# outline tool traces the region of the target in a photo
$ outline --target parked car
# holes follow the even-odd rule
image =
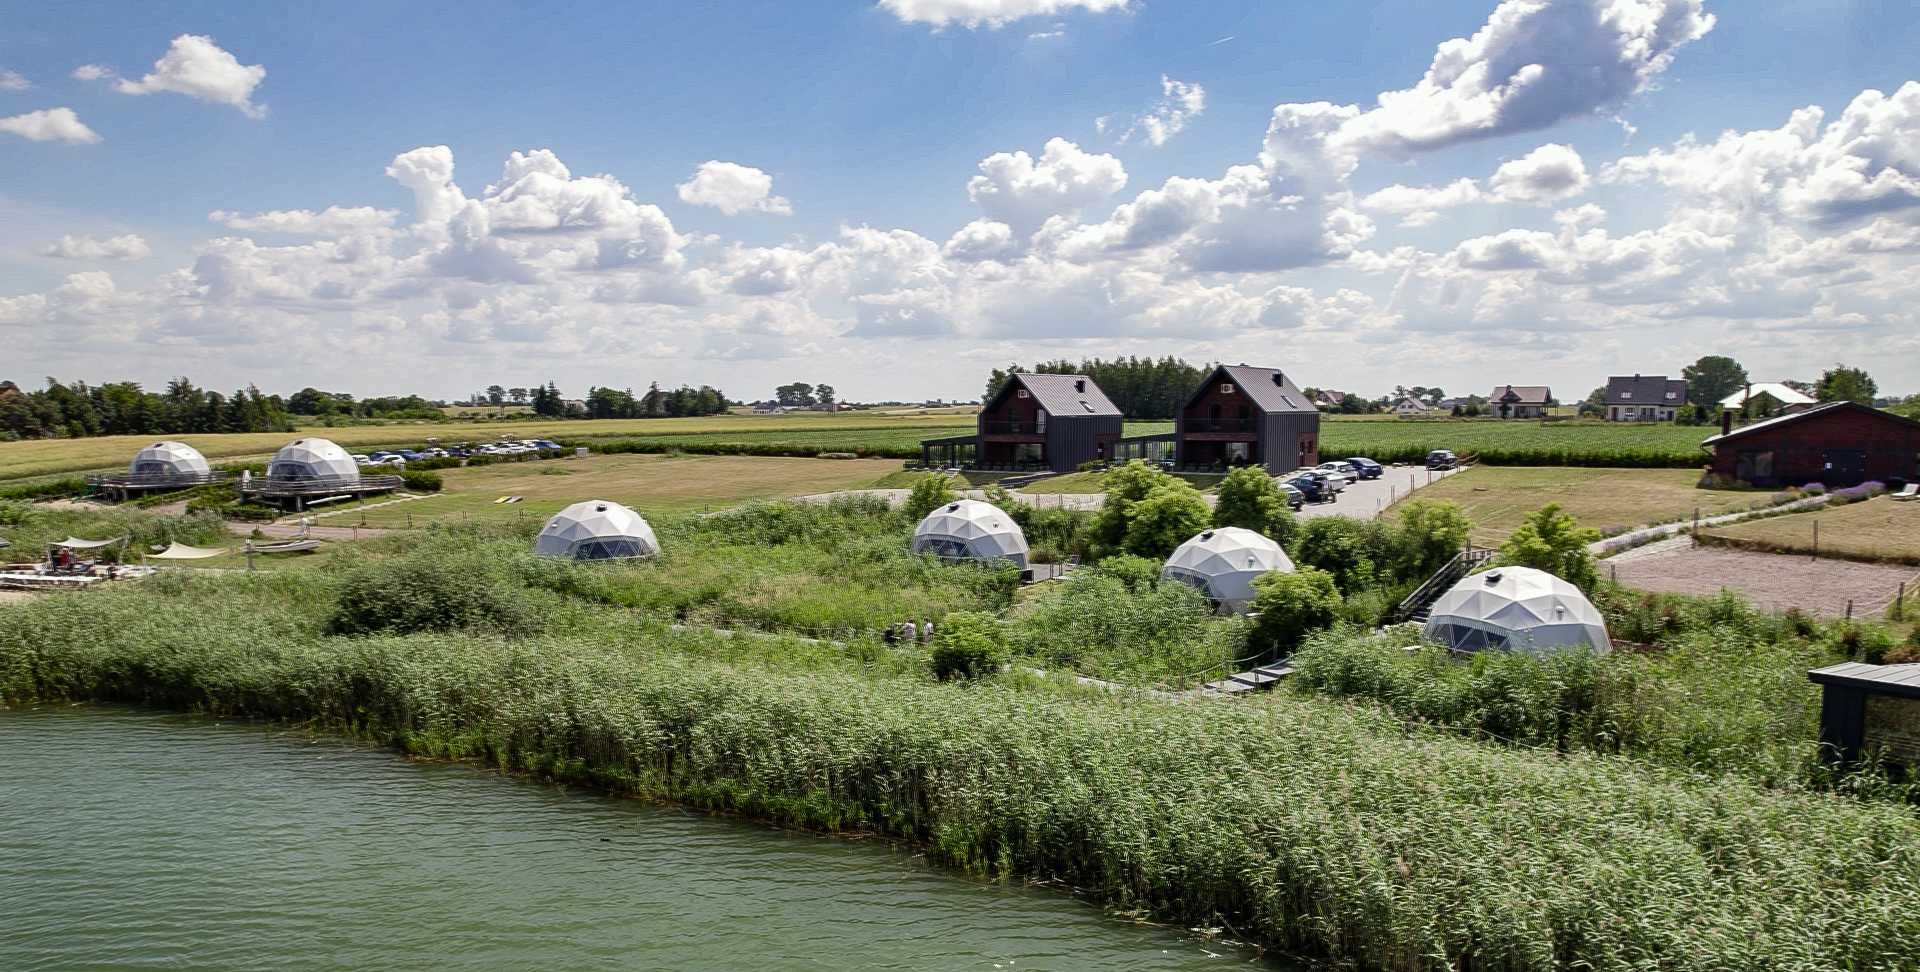
[[[1382,465],[1371,459],[1363,457],[1349,457],[1345,461],[1355,469],[1357,476],[1361,479],[1380,479],[1384,471]]]
[[[1451,450],[1431,450],[1426,461],[1427,468],[1435,470],[1446,470],[1456,468],[1458,464],[1458,458]]]
[[[1317,503],[1333,501],[1336,492],[1322,475],[1310,470],[1295,474],[1281,484],[1297,490],[1302,494],[1304,501]]]
[[[1357,468],[1343,460],[1331,460],[1319,464],[1316,468],[1322,471],[1343,476],[1350,482],[1360,478]]]
[[[1289,482],[1282,482],[1277,485],[1284,497],[1289,510],[1297,511],[1301,509],[1306,501],[1306,497],[1302,490]]]
[[[1343,491],[1353,478],[1329,464],[1323,464],[1311,470],[1323,480],[1324,480],[1331,490],[1337,493]]]
[[[564,447],[557,443],[550,440],[541,439],[534,442],[535,447],[542,450],[557,451],[562,450]]]

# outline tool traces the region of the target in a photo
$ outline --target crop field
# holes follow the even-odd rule
[[[627,454],[446,469],[440,471],[445,490],[419,499],[367,508],[349,507],[316,514],[318,524],[390,528],[452,520],[543,519],[568,505],[587,499],[605,499],[628,505],[648,516],[725,507],[749,501],[866,487],[899,466],[888,460],[836,460],[723,456]],[[522,501],[505,505],[496,499],[521,495]]]
[[[1736,523],[1703,531],[1704,535],[1725,540],[1731,545],[1766,552],[1802,554],[1863,561],[1912,565],[1920,565],[1920,503],[1900,503],[1884,496],[1835,508]]]
[[[1707,461],[1698,444],[1716,430],[1704,427],[1590,421],[1553,423],[1476,419],[1388,420],[1328,418],[1322,424],[1320,452],[1325,459],[1361,455],[1382,462],[1419,462],[1433,449],[1449,449],[1461,455],[1477,455],[1484,463],[1502,465],[1700,468]]]
[[[1422,489],[1417,495],[1421,500],[1446,500],[1460,505],[1474,525],[1472,542],[1484,546],[1495,546],[1505,539],[1526,515],[1549,503],[1558,503],[1583,524],[1610,534],[1641,526],[1690,518],[1697,509],[1703,517],[1765,506],[1771,497],[1767,492],[1697,489],[1698,472],[1680,469],[1494,466],[1478,466]]]

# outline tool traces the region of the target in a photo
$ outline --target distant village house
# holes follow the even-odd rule
[[[1605,419],[1611,421],[1671,422],[1687,403],[1687,382],[1683,379],[1670,379],[1665,376],[1636,376],[1613,376],[1609,378],[1606,392]]]
[[[1496,386],[1488,397],[1487,413],[1495,417],[1502,418],[1545,418],[1548,414],[1552,396],[1549,386],[1512,385]]]

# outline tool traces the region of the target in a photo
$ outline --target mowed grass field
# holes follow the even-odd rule
[[[1708,459],[1698,444],[1717,430],[1708,427],[1642,423],[1505,421],[1490,419],[1451,419],[1386,420],[1374,417],[1351,418],[1329,416],[1323,419],[1319,454],[1325,459],[1363,456],[1383,462],[1419,462],[1433,449],[1449,449],[1463,456],[1474,455],[1489,463],[1508,466],[1702,467]]]
[[[420,527],[437,520],[544,518],[575,502],[592,499],[614,500],[648,515],[715,509],[750,501],[866,487],[898,467],[895,461],[680,455],[610,455],[441,470],[445,491],[416,500],[315,512],[316,523],[329,526]],[[500,497],[522,495],[521,503],[495,503]]]
[[[1816,551],[1815,527],[1818,531],[1817,550],[1820,555],[1855,560],[1920,565],[1920,502],[1901,503],[1884,496],[1835,508],[1735,523],[1702,532],[1710,536],[1726,538],[1744,547],[1765,551],[1813,555]]]
[[[721,441],[774,442],[788,440],[911,442],[917,456],[919,439],[964,433],[974,427],[968,416],[942,412],[877,414],[852,412],[753,416],[728,415],[690,418],[427,423],[306,429],[295,433],[254,433],[165,436],[190,443],[211,459],[229,459],[268,455],[301,435],[321,435],[355,451],[377,446],[418,445],[433,436],[446,443],[492,441],[504,435],[514,438],[598,439],[688,437],[688,444]],[[0,481],[49,474],[123,468],[136,451],[163,436],[110,436],[80,439],[58,439],[0,443]]]
[[[1612,533],[1640,526],[1691,518],[1697,508],[1702,516],[1745,510],[1767,504],[1770,494],[1765,492],[1697,489],[1698,472],[1683,469],[1637,469],[1558,467],[1476,467],[1417,491],[1415,498],[1459,503],[1474,524],[1472,542],[1485,546],[1498,545],[1517,527],[1525,516],[1549,503],[1558,503],[1585,526]]]

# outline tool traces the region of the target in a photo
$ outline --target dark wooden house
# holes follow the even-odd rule
[[[1712,470],[1716,475],[1762,487],[1821,483],[1830,488],[1844,488],[1868,481],[1911,482],[1920,477],[1920,422],[1853,402],[1835,402],[1732,429],[1732,412],[1723,413],[1723,432],[1703,441],[1702,447],[1713,451]]]
[[[987,401],[979,415],[976,435],[923,441],[923,457],[930,465],[943,463],[984,469],[1047,470],[1060,473],[1071,472],[1087,461],[1110,459],[1123,430],[1123,415],[1092,379],[1082,375],[1015,374]]]
[[[1820,737],[1826,757],[1851,764],[1872,750],[1891,764],[1920,767],[1920,664],[1877,665],[1849,662],[1809,671],[1810,680],[1822,686],[1821,726]]]
[[[1320,414],[1314,403],[1278,369],[1243,366],[1217,366],[1187,402],[1176,419],[1176,464],[1182,468],[1225,468],[1242,465],[1261,465],[1275,475],[1319,463]]]

